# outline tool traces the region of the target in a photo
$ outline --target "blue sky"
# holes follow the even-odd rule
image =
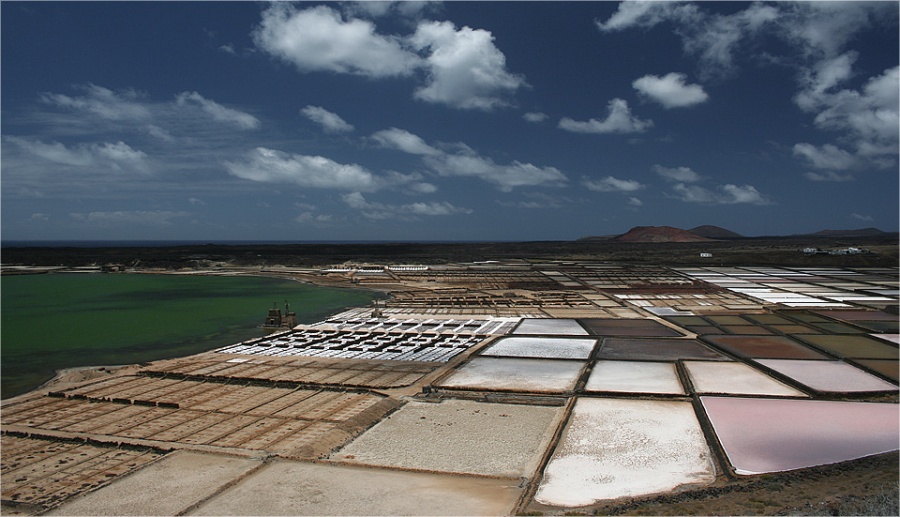
[[[898,2],[751,3],[737,2],[367,2],[363,3],[139,2],[2,2],[2,239],[325,240],[559,240],[622,233],[637,225],[721,226],[749,237],[869,227],[898,231]]]

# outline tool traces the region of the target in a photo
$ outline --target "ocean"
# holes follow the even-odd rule
[[[141,274],[72,274],[56,274],[3,276],[0,283],[0,395],[4,399],[32,390],[53,377],[57,370],[81,366],[130,364],[194,354],[263,335],[262,323],[273,302],[283,310],[287,300],[301,323],[314,323],[348,307],[367,306],[380,294],[371,291],[320,287],[275,278]]]

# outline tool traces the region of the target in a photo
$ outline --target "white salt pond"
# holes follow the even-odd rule
[[[564,407],[490,403],[461,400],[446,400],[440,403],[411,401],[340,450],[331,455],[331,459],[345,463],[416,469],[437,472],[500,476],[515,478],[528,477],[534,474],[564,411]]]
[[[511,337],[498,340],[483,352],[482,355],[492,356],[549,358],[564,359],[586,359],[590,357],[596,343],[594,339],[577,339],[542,337]]]
[[[718,438],[730,462],[738,474],[747,475],[784,471],[840,462],[896,450],[900,441],[900,405],[888,403],[844,402],[816,400],[714,397],[701,397],[701,401]]]
[[[588,333],[577,321],[572,319],[540,318],[527,318],[522,320],[512,333],[513,334],[561,335],[588,335]]]
[[[757,362],[789,377],[817,391],[826,392],[856,392],[879,391],[897,391],[897,386],[846,363],[838,361],[799,360],[777,359],[756,359]]]
[[[596,362],[585,387],[587,392],[618,392],[641,393],[681,394],[685,392],[678,378],[675,363],[657,362],[615,361],[600,360]]]
[[[734,362],[718,362],[684,361],[684,365],[688,371],[696,393],[748,394],[778,396],[791,396],[806,397],[804,393],[770,377],[746,364]]]
[[[484,390],[497,390],[558,393],[574,389],[585,363],[580,361],[541,359],[475,357],[438,385],[444,387]]]
[[[707,485],[715,480],[715,465],[690,402],[676,401],[579,398],[574,407],[572,416],[561,440],[546,468],[534,499],[541,504],[568,507],[579,507],[614,498],[638,496],[669,491],[683,485]]]

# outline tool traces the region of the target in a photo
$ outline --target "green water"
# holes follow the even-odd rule
[[[264,334],[260,326],[274,301],[282,310],[286,299],[301,323],[313,323],[347,307],[368,305],[377,294],[369,291],[317,287],[279,279],[252,277],[230,277],[129,274],[50,274],[46,275],[4,276],[0,282],[0,381],[3,399],[29,391],[50,379],[58,369],[81,366],[131,364],[193,354],[234,343]]]

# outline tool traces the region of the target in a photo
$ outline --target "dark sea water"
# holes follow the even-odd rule
[[[369,305],[378,294],[370,291],[318,287],[273,278],[132,274],[46,274],[39,275],[4,276],[0,282],[0,383],[4,399],[29,391],[52,378],[56,370],[81,366],[130,364],[194,354],[262,335],[261,324],[275,301],[282,310],[287,299],[301,323],[313,323],[348,307]]]

